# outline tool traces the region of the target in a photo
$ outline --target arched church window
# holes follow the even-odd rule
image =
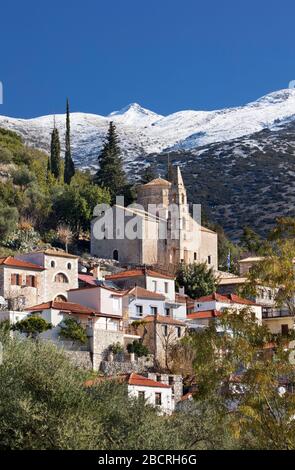
[[[182,203],[183,205],[185,202],[185,197],[183,193],[182,195],[182,199],[181,197]]]
[[[67,277],[64,273],[60,273],[56,274],[56,275],[54,279],[54,282],[61,283],[68,283],[69,281]]]
[[[119,255],[118,250],[115,249],[113,252],[113,259],[116,261],[120,260],[119,259]]]

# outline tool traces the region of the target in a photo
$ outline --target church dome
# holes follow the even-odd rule
[[[171,185],[172,184],[168,181],[160,177],[157,178],[143,185],[143,187],[157,186],[170,187]]]

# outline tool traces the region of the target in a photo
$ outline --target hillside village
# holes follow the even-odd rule
[[[217,234],[194,221],[187,209],[187,196],[180,169],[174,166],[171,182],[160,177],[138,187],[137,202],[143,205],[144,211],[134,208],[133,217],[139,217],[144,235],[151,226],[153,234],[159,234],[161,221],[168,222],[168,234],[166,239],[144,237],[132,241],[116,236],[116,225],[112,236],[97,240],[94,235],[95,225],[104,214],[96,215],[92,222],[91,265],[85,266],[85,261],[78,256],[60,249],[48,248],[1,257],[0,262],[0,320],[9,322],[12,328],[30,318],[42,318],[51,326],[38,337],[62,348],[76,366],[95,373],[96,377],[87,384],[109,379],[125,383],[131,396],[142,398],[165,414],[170,414],[182,407],[187,400],[191,400],[194,386],[189,387],[183,383],[184,378],[181,373],[176,373],[172,348],[190,332],[204,331],[213,321],[217,324],[224,311],[238,311],[248,308],[258,325],[266,325],[272,334],[287,334],[294,329],[294,319],[289,310],[276,307],[274,289],[263,285],[255,297],[241,297],[236,290],[247,282],[247,273],[260,258],[250,257],[240,260],[238,275],[218,270]],[[186,292],[184,286],[176,285],[176,270],[179,265],[189,265],[202,263],[212,270],[218,280],[216,289],[207,295],[192,299]],[[83,342],[61,334],[61,329],[69,318],[86,334]],[[181,220],[176,229],[169,228],[168,201],[178,205]],[[155,215],[148,212],[150,204],[159,204],[162,212]],[[115,213],[126,211],[123,207],[115,206]],[[190,230],[193,235],[192,240],[188,237]],[[10,335],[20,335],[15,330]]]

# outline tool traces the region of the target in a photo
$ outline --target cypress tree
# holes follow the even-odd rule
[[[75,168],[74,163],[72,159],[71,153],[70,134],[70,116],[69,105],[69,101],[67,98],[66,109],[66,125],[65,146],[65,155],[64,176],[64,181],[66,184],[70,184],[71,180],[75,173]]]
[[[128,185],[125,173],[123,167],[123,163],[117,137],[116,128],[112,121],[110,123],[106,140],[106,141],[98,158],[99,164],[99,169],[96,174],[95,179],[96,184],[108,188],[111,196],[111,202],[114,203],[117,195],[125,195]]]
[[[59,179],[61,175],[60,176],[61,170],[60,150],[60,146],[59,133],[55,126],[54,128],[51,135],[51,145],[50,164],[51,172],[57,180],[58,179]]]
[[[48,157],[47,166],[47,177],[48,179],[50,172],[51,174],[51,156]]]

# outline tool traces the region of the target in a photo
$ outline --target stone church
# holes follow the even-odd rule
[[[199,218],[190,214],[186,190],[179,167],[173,167],[171,182],[159,177],[137,188],[137,203],[127,207],[117,204],[111,210],[112,223],[106,222],[106,214],[103,210],[95,213],[96,217],[92,220],[91,229],[91,254],[100,258],[116,260],[123,264],[134,265],[152,265],[172,273],[179,263],[205,262],[216,270],[218,269],[217,241],[217,234],[201,225]],[[136,230],[131,234],[127,231],[131,223]],[[200,206],[196,206],[200,212]]]

